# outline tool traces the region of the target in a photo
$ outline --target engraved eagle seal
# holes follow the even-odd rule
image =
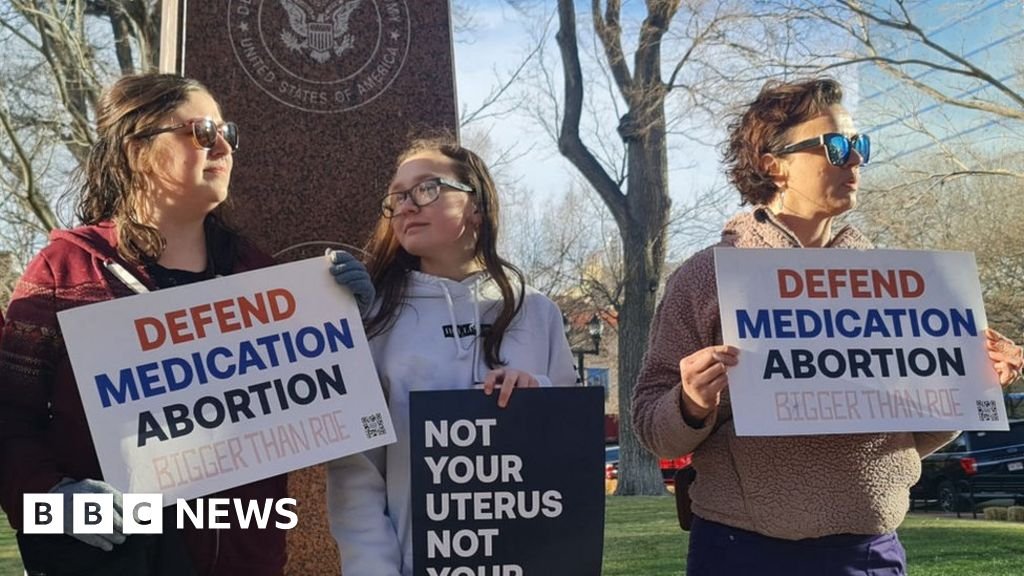
[[[333,56],[340,56],[352,46],[354,41],[353,35],[349,33],[349,21],[354,10],[358,7],[362,0],[331,0],[323,10],[317,10],[304,0],[278,0],[286,13],[291,30],[281,30],[281,40],[291,51],[302,52],[308,51],[309,56],[318,63],[325,63]]]

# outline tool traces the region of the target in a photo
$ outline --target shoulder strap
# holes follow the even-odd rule
[[[105,268],[129,288],[137,294],[146,293],[151,292],[142,282],[116,261],[108,259],[104,263]]]

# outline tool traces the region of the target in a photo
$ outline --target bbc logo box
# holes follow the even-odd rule
[[[162,522],[163,494],[124,494],[119,507],[115,506],[113,494],[73,494],[70,510],[64,510],[65,498],[63,494],[29,494],[23,496],[23,531],[27,534],[61,534],[66,532],[67,520],[71,519],[71,532],[78,534],[110,534],[114,532],[114,520],[120,516],[123,534],[157,534],[162,532]]]

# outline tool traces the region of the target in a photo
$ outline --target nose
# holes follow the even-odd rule
[[[857,150],[851,147],[850,155],[847,162],[847,166],[854,167],[860,166],[863,162],[863,158]]]
[[[231,147],[226,140],[222,131],[218,130],[214,146],[208,153],[212,156],[218,158],[225,155],[230,155],[232,151]]]

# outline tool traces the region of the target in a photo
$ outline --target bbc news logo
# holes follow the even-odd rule
[[[227,520],[233,515],[241,529],[264,529],[271,525],[271,519],[275,512],[278,518],[272,522],[274,528],[290,530],[297,525],[296,500],[292,498],[253,500],[236,498],[201,498],[190,501],[178,498],[176,502],[176,526],[179,530],[190,524],[199,529],[226,529],[232,527]],[[115,511],[113,494],[73,494],[71,511],[64,510],[64,494],[30,493],[23,496],[23,531],[27,534],[64,534],[65,514],[71,514],[73,532],[77,534],[110,534],[114,532],[113,526]],[[122,503],[122,533],[127,534],[158,534],[163,532],[163,494],[124,493]]]

